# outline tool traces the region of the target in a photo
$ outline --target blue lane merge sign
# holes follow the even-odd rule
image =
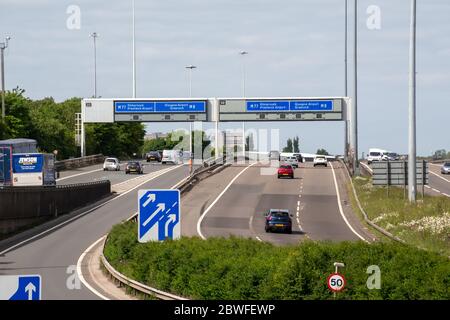
[[[246,101],[246,108],[247,112],[267,112],[306,111],[333,111],[333,100],[297,100],[288,101],[277,100],[273,101]]]
[[[289,111],[289,102],[287,101],[247,101],[246,108],[247,106],[247,111]]]
[[[182,113],[202,113],[206,112],[206,101],[174,101],[170,102],[164,101],[116,101],[114,104],[115,109],[115,113]]]
[[[310,101],[291,101],[290,104],[290,110],[293,111],[332,111],[333,109],[333,101],[331,100],[312,100]]]
[[[155,112],[160,112],[164,113],[171,112],[180,112],[184,113],[199,112],[206,112],[206,102],[202,101],[184,101],[186,102],[180,101],[182,102],[155,102]]]

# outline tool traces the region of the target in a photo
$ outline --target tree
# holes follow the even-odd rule
[[[300,152],[299,147],[299,138],[297,135],[293,140],[293,151],[294,153],[298,153]]]
[[[441,150],[436,150],[433,156],[434,161],[435,160],[438,160],[446,158],[447,154],[447,151],[444,149],[439,149]]]
[[[316,154],[321,155],[329,155],[329,153],[324,149],[318,149],[316,152]]]
[[[292,153],[293,151],[293,142],[291,138],[288,138],[287,143],[287,145],[284,149],[283,147],[283,152],[288,152]]]

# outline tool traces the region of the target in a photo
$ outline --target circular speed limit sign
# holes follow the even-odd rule
[[[329,289],[334,292],[338,292],[344,289],[346,283],[345,280],[344,276],[338,273],[334,273],[327,277],[327,284]]]

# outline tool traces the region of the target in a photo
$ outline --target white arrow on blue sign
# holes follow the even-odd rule
[[[0,300],[41,300],[41,279],[40,275],[9,275],[5,276],[0,276]]]
[[[156,189],[154,190],[139,190],[138,195],[138,220],[139,224],[138,233],[138,240],[142,243],[150,241],[163,241],[168,238],[173,240],[181,237],[180,218],[180,191],[171,189],[170,190]]]

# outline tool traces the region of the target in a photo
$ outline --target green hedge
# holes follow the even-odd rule
[[[279,247],[249,239],[235,238],[213,238],[206,241],[196,238],[183,238],[177,241],[153,242],[142,244],[137,242],[136,224],[129,222],[114,227],[108,238],[104,253],[109,262],[120,272],[138,281],[165,291],[196,299],[333,299],[332,295],[326,285],[327,276],[334,271],[333,262],[344,262],[346,266],[341,272],[346,277],[347,285],[344,291],[338,294],[337,299],[450,299],[450,263],[448,259],[433,253],[394,243],[385,243],[367,244],[362,242],[320,243],[308,241],[296,246]],[[366,272],[369,265],[378,265],[381,270],[381,289],[369,290],[366,285],[369,276]]]

